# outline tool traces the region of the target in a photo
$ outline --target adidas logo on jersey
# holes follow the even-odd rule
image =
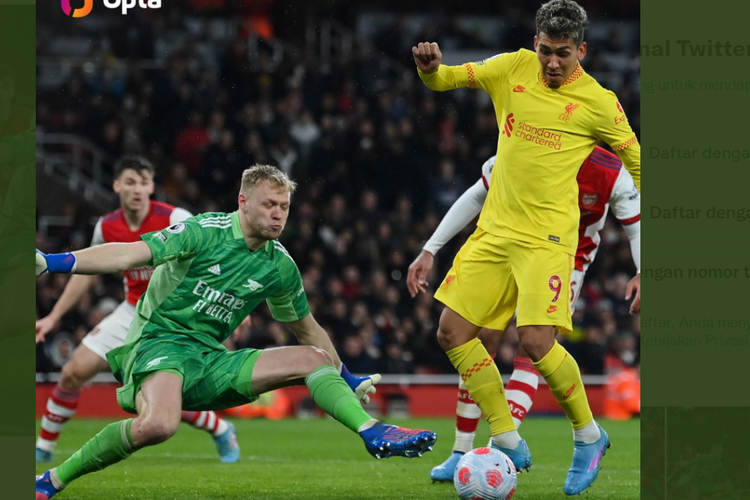
[[[207,270],[207,271],[213,274],[218,276],[221,275],[221,269],[219,264],[214,264],[216,265],[210,266]]]
[[[251,279],[247,279],[248,283],[242,286],[249,289],[252,291],[255,291],[260,289],[263,288],[263,285]]]

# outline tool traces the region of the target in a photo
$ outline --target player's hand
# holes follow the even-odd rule
[[[47,334],[51,331],[56,328],[59,322],[59,318],[49,315],[45,317],[36,321],[36,344],[44,341]]]
[[[438,70],[442,60],[442,54],[437,43],[424,42],[422,43],[418,43],[416,47],[412,47],[412,51],[415,62],[420,71],[424,73],[432,73]]]
[[[426,287],[430,284],[426,281],[426,277],[432,269],[434,261],[433,255],[429,252],[423,249],[418,256],[409,267],[406,280],[408,291],[413,299],[419,292],[426,293]]]
[[[627,285],[625,300],[630,300],[631,296],[635,295],[630,307],[630,314],[634,315],[640,313],[640,302],[641,276],[639,272],[636,276],[631,279]]]
[[[375,374],[365,377],[356,377],[349,372],[345,365],[342,364],[341,376],[347,383],[360,401],[364,404],[368,404],[370,401],[370,395],[376,394],[376,389],[375,385],[381,381],[382,377],[380,374]]]

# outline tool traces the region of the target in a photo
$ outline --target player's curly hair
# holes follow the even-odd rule
[[[536,16],[537,36],[542,32],[552,39],[559,40],[572,39],[577,47],[583,42],[584,36],[584,29],[588,22],[588,18],[585,10],[579,4],[572,0],[551,0],[541,6],[537,12]]]
[[[241,191],[247,193],[248,190],[264,181],[268,182],[282,190],[293,194],[296,189],[297,183],[293,181],[281,170],[274,166],[268,165],[256,164],[247,169],[243,172],[241,184]]]

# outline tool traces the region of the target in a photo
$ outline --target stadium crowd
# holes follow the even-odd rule
[[[113,159],[124,153],[142,153],[157,166],[157,183],[193,213],[234,210],[242,170],[255,163],[276,164],[299,183],[287,228],[281,239],[301,270],[313,313],[334,339],[343,362],[355,373],[451,373],[455,371],[435,339],[441,305],[428,294],[411,299],[405,288],[406,270],[451,204],[479,178],[481,165],[496,149],[498,130],[492,105],[482,92],[460,91],[437,96],[422,85],[409,61],[408,47],[399,61],[393,47],[413,43],[381,38],[377,46],[358,39],[351,54],[338,54],[327,66],[314,49],[286,50],[280,65],[267,49],[248,54],[250,45],[241,35],[218,38],[210,29],[188,30],[189,16],[140,17],[129,42],[92,46],[88,55],[103,61],[91,71],[77,66],[58,88],[38,92],[37,124],[45,133],[74,133],[90,139]],[[589,271],[574,318],[575,332],[564,341],[585,374],[604,374],[639,359],[640,317],[629,316],[624,289],[634,270],[625,234],[611,217],[604,230],[599,255]],[[118,279],[102,277],[37,353],[37,371],[57,371],[83,336],[125,297]],[[48,252],[88,247],[96,215],[89,207],[71,202],[66,210],[76,223],[57,230],[53,243],[39,233],[37,247]],[[295,339],[265,311],[253,315],[251,325],[235,332],[233,347],[262,347],[288,345]],[[615,68],[626,76],[618,94],[634,128],[639,135],[639,95],[631,89],[640,76],[636,56],[627,68]],[[67,276],[54,274],[38,281],[37,316],[46,315],[63,289]],[[439,253],[429,284],[438,286],[454,255],[474,228],[468,227]],[[496,360],[502,373],[510,373],[518,336],[511,324]],[[41,32],[38,55],[54,57],[54,36]],[[519,29],[509,35],[508,47],[529,46],[528,32]],[[606,71],[606,61],[594,54],[583,66]],[[138,64],[134,56],[165,61],[161,69]],[[440,27],[433,38],[442,44]],[[627,55],[632,47],[615,47]]]

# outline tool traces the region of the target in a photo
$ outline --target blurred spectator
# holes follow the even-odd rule
[[[431,182],[430,189],[430,206],[440,217],[444,216],[447,211],[466,189],[467,187],[463,180],[457,177],[455,173],[455,166],[452,160],[448,158],[444,158],[440,161],[439,170],[439,178]]]

